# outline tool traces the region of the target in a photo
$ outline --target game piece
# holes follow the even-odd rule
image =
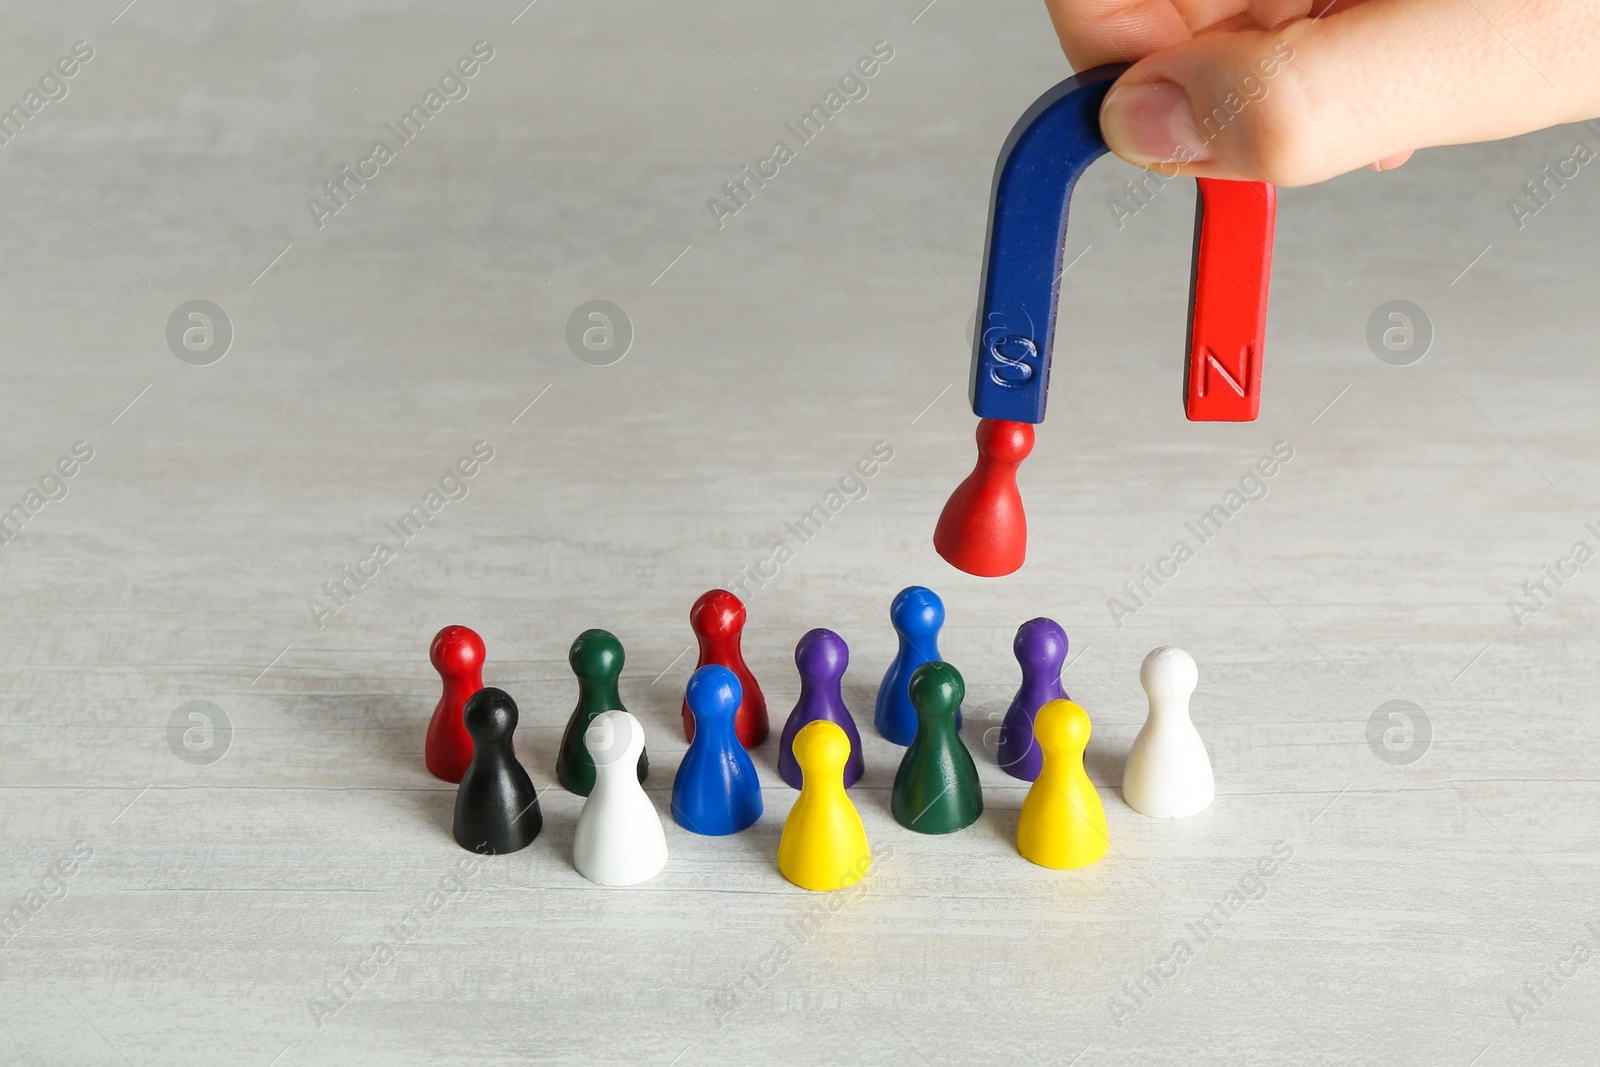
[[[982,812],[982,794],[975,763],[960,737],[955,719],[964,694],[964,683],[957,669],[947,663],[935,661],[916,668],[908,688],[919,717],[917,731],[896,772],[891,795],[891,812],[898,823],[921,833],[940,834],[958,831],[974,822]]]
[[[791,883],[809,890],[824,891],[844,888],[862,879],[870,864],[870,851],[863,824],[845,789],[844,770],[854,750],[845,730],[832,720],[820,719],[807,723],[794,739],[794,752],[804,778],[800,793],[784,824],[778,851],[778,868]]]
[[[512,739],[519,718],[516,704],[505,691],[491,687],[481,689],[467,701],[463,718],[474,743],[473,757],[461,780],[456,799],[453,830],[456,841],[465,849],[492,855],[514,853],[532,843],[542,828],[542,816],[535,787],[513,752]]]
[[[699,643],[698,668],[714,663],[728,668],[737,676],[744,694],[735,717],[735,730],[740,743],[747,749],[756,748],[769,734],[769,721],[765,698],[759,685],[744,661],[740,645],[747,614],[745,606],[733,593],[715,588],[702,595],[691,608],[690,623]],[[686,739],[693,741],[694,720],[687,698],[682,709]]]
[[[673,785],[672,814],[677,824],[695,833],[714,837],[740,832],[758,820],[764,808],[755,766],[735,734],[734,719],[742,699],[740,681],[733,671],[717,663],[696,668],[686,688],[686,703],[694,718],[694,736],[678,768]]]
[[[1067,698],[1060,676],[1068,653],[1068,638],[1061,626],[1052,620],[1040,617],[1026,622],[1019,627],[1012,649],[1021,668],[1021,684],[1003,719],[998,750],[998,763],[1009,775],[1027,781],[1037,780],[1044,756],[1035,741],[1033,723],[1037,710],[1048,701]]]
[[[642,788],[637,770],[644,748],[644,731],[636,718],[625,710],[610,710],[599,713],[586,729],[585,748],[593,760],[595,780],[577,820],[573,843],[573,864],[580,874],[592,881],[609,886],[633,885],[651,878],[663,868],[669,857],[663,829],[655,806]]]
[[[1018,467],[1034,447],[1034,429],[1029,423],[983,419],[977,429],[978,458],[973,472],[958,486],[945,505],[934,533],[934,545],[941,557],[964,572],[983,577],[997,577],[1016,572],[1024,563],[1027,541],[1027,522],[1017,479]]]
[[[1215,795],[1214,776],[1207,749],[1190,718],[1190,698],[1198,683],[1198,667],[1190,654],[1176,647],[1158,647],[1145,656],[1139,677],[1149,699],[1149,715],[1134,742],[1124,769],[1122,793],[1130,808],[1154,818],[1181,818],[1201,812],[1211,804]]]
[[[578,795],[587,796],[595,783],[595,765],[586,746],[586,730],[596,717],[606,711],[625,710],[620,697],[618,683],[625,659],[623,647],[614,635],[604,629],[590,629],[579,635],[569,649],[569,664],[578,681],[579,695],[563,736],[556,766],[558,779],[565,788]],[[647,756],[642,747],[637,762],[637,776],[640,783],[646,779],[648,768]]]
[[[480,636],[466,626],[452,625],[440,629],[430,645],[430,661],[442,678],[443,689],[427,729],[425,744],[425,764],[430,773],[446,782],[459,783],[473,756],[473,742],[463,722],[463,710],[467,699],[483,688],[482,670],[486,657],[485,645]]]
[[[944,607],[939,597],[926,587],[912,586],[901,591],[891,603],[890,620],[898,636],[898,651],[886,673],[877,693],[874,722],[881,735],[898,745],[909,745],[916,732],[918,719],[908,692],[909,681],[914,671],[923,664],[941,659],[936,640],[945,617]]]
[[[802,773],[793,750],[795,737],[809,723],[822,720],[833,722],[841,728],[850,742],[850,751],[843,770],[843,783],[846,788],[853,786],[863,774],[864,766],[860,736],[855,722],[842,697],[841,684],[849,659],[848,647],[839,635],[829,630],[818,628],[806,633],[796,645],[795,660],[801,681],[801,691],[796,705],[787,720],[780,739],[778,769],[781,778],[794,789],[802,789]]]
[[[1090,718],[1080,706],[1063,698],[1047,702],[1036,714],[1033,728],[1044,757],[1042,770],[1026,795],[1019,818],[1016,841],[1019,853],[1035,864],[1056,870],[1086,867],[1102,858],[1108,846],[1108,834],[1102,803],[1083,766],[1083,755],[1091,733]]]

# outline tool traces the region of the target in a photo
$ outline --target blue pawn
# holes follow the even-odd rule
[[[738,676],[724,666],[711,664],[698,668],[690,678],[684,697],[695,722],[694,737],[678,768],[673,784],[672,815],[677,824],[697,834],[719,836],[737,833],[755,823],[764,811],[756,767],[734,732],[734,717],[743,696]]]
[[[877,729],[885,738],[898,745],[909,746],[917,732],[918,714],[910,701],[909,686],[911,675],[922,664],[943,659],[937,647],[937,637],[945,617],[944,606],[937,595],[925,587],[911,586],[901,591],[891,604],[890,620],[899,638],[898,652],[885,675],[877,695],[874,719]],[[959,712],[956,725],[960,729]]]

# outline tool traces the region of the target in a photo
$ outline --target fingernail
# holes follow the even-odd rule
[[[1373,163],[1368,165],[1368,169],[1378,172],[1388,172],[1399,168],[1409,161],[1413,153],[1409,151],[1384,157]]]
[[[1102,129],[1109,145],[1122,157],[1147,166],[1165,163],[1205,162],[1211,159],[1210,144],[1194,126],[1192,108],[1185,90],[1172,82],[1158,81],[1115,87],[1107,97],[1101,112]]]

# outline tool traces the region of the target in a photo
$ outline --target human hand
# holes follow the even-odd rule
[[[1118,61],[1138,61],[1112,88],[1100,115],[1110,149],[1131,162],[1176,174],[1272,182],[1284,186],[1311,184],[1365,165],[1379,170],[1399,166],[1418,148],[1498,139],[1600,115],[1600,17],[1592,0],[1045,0],[1068,59],[1078,70]]]

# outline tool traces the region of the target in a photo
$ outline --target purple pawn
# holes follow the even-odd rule
[[[842,699],[841,684],[849,659],[848,647],[842,638],[830,630],[819,628],[807,632],[796,645],[795,662],[802,681],[800,696],[783,729],[779,747],[778,771],[783,780],[796,790],[802,787],[802,773],[793,753],[794,739],[802,727],[816,720],[830,721],[841,727],[850,740],[850,754],[844,770],[844,787],[853,786],[863,774],[864,766],[860,736],[853,718]]]
[[[1013,644],[1014,653],[1021,667],[1022,683],[1003,720],[998,750],[998,763],[1008,774],[1028,782],[1037,779],[1042,768],[1043,756],[1034,736],[1034,717],[1041,706],[1051,700],[1067,698],[1060,676],[1068,654],[1068,638],[1062,627],[1050,619],[1041,617],[1025,622],[1019,629]]]

